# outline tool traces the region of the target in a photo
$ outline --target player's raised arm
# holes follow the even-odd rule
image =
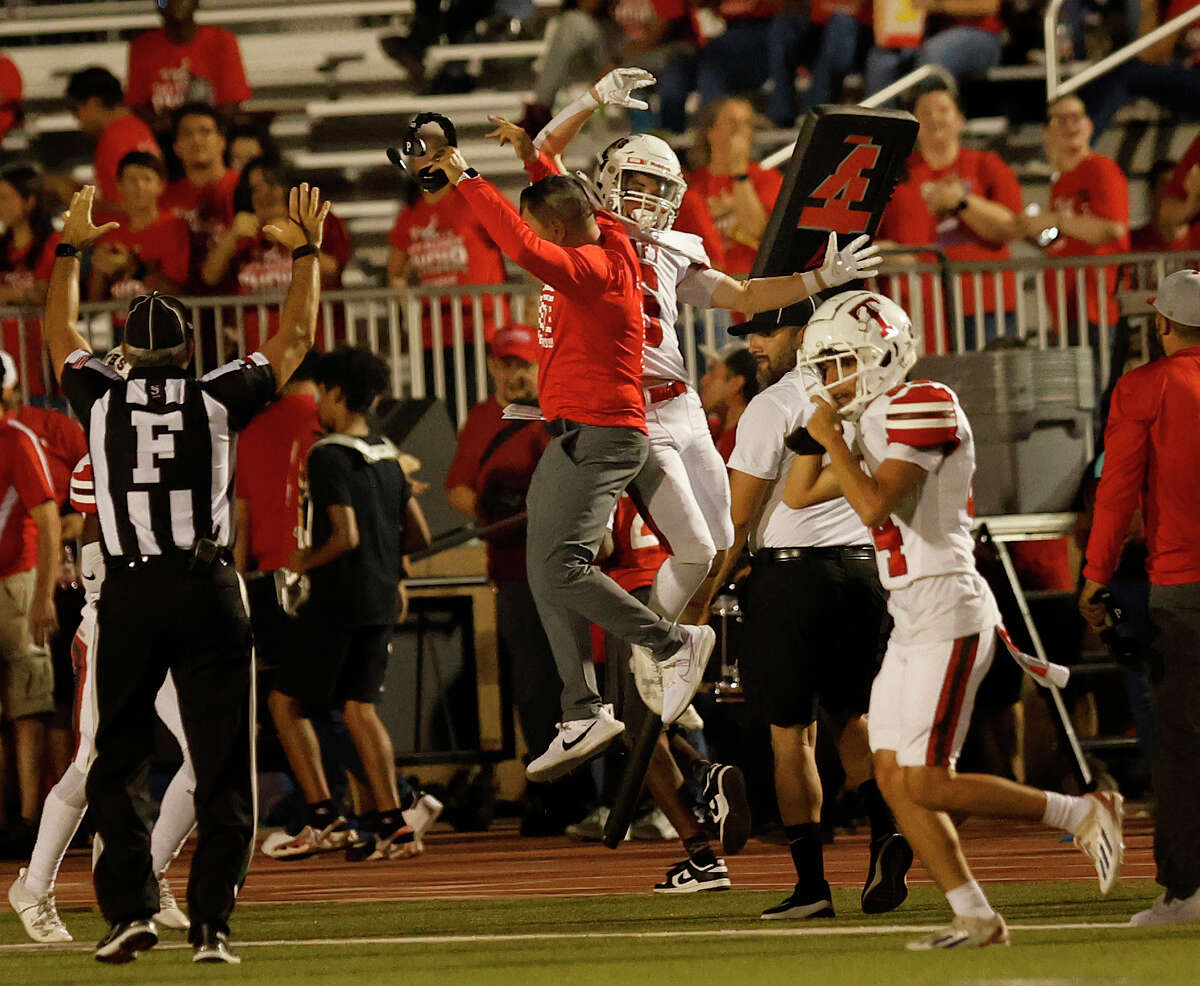
[[[641,110],[648,109],[648,102],[633,95],[637,90],[654,85],[657,81],[652,74],[640,68],[617,68],[606,74],[591,88],[566,107],[541,130],[532,142],[534,149],[555,156],[560,155],[579,132],[595,110],[604,105],[612,105]]]

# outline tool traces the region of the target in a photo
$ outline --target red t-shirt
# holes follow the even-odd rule
[[[472,407],[460,432],[454,458],[447,472],[444,485],[447,490],[462,486],[469,486],[476,493],[476,512],[479,524],[487,526],[524,510],[525,499],[533,472],[550,439],[543,423],[507,421],[502,418],[502,406],[494,395]],[[525,545],[526,535],[524,525],[487,540],[488,576],[495,581],[524,581],[526,577]],[[510,428],[509,436],[494,448],[485,461],[481,459],[500,432]]]
[[[150,270],[156,271],[182,288],[188,284],[190,252],[190,228],[182,217],[161,211],[156,220],[147,227],[135,231],[126,224],[102,237],[100,245],[107,243],[123,245]],[[126,277],[110,282],[108,297],[114,300],[128,300],[150,292],[141,279]]]
[[[20,116],[20,109],[23,92],[23,83],[18,67],[8,56],[0,56],[0,140],[13,128]]]
[[[742,20],[764,20],[774,17],[782,11],[783,7],[781,0],[720,0],[718,7],[721,18],[726,22]]]
[[[230,293],[233,288],[233,278],[214,289],[204,285],[199,273],[205,259],[214,244],[231,224],[235,213],[233,200],[238,181],[238,173],[227,169],[219,180],[199,187],[186,177],[169,184],[158,202],[161,212],[174,214],[185,219],[191,231],[189,289],[198,293]]]
[[[35,569],[37,561],[37,527],[30,514],[31,509],[55,498],[47,464],[37,445],[36,438],[28,429],[10,418],[0,419],[0,578]]]
[[[1191,167],[1200,163],[1200,135],[1191,142],[1191,143],[1175,167],[1172,178],[1165,191],[1166,195],[1179,199],[1186,199],[1187,195],[1184,186],[1184,179]]]
[[[692,4],[685,0],[618,0],[613,11],[613,18],[621,27],[626,38],[633,42],[644,42],[661,23],[674,24],[659,43],[683,39],[690,41],[698,46],[703,44],[703,36]]]
[[[898,185],[882,217],[878,237],[903,244],[938,245],[952,261],[993,261],[1010,258],[1008,245],[998,246],[980,237],[957,215],[939,217],[929,208],[923,193],[927,186],[947,176],[957,177],[966,192],[1000,203],[1019,216],[1022,208],[1022,198],[1018,180],[1010,168],[994,153],[963,148],[950,166],[934,169],[917,150],[906,161],[908,177]],[[926,352],[937,352],[933,294],[936,276],[927,275],[922,278]],[[963,274],[961,281],[964,315],[970,317],[976,313],[974,277]],[[995,313],[995,277],[987,273],[982,279],[984,312]],[[1010,272],[1003,277],[1003,311],[1015,311],[1015,279]],[[901,278],[901,304],[911,311],[907,280]],[[919,257],[923,262],[936,262],[936,255],[929,254]],[[967,333],[973,332],[973,323],[967,322]],[[945,309],[949,321],[949,305]]]
[[[734,238],[735,215],[731,208],[720,201],[728,194],[732,194],[734,181],[731,175],[714,176],[705,166],[694,170],[687,175],[689,190],[703,199],[721,237],[725,272],[732,274],[749,274],[758,250],[757,244],[751,245]],[[764,169],[756,163],[750,163],[747,171],[768,216],[773,208],[782,186],[783,176],[779,171]],[[675,225],[677,229],[703,236],[703,230],[693,225],[693,221],[681,214]]]
[[[24,320],[24,347],[21,346],[21,321],[16,318],[3,319],[3,348],[13,357],[30,395],[45,395],[46,387],[43,377],[43,350],[40,318],[28,315]],[[57,232],[50,235],[44,243],[40,256],[30,257],[31,247],[22,249],[10,244],[7,256],[0,259],[4,268],[0,274],[0,283],[26,292],[37,283],[48,283],[54,261],[54,251],[62,237]]]
[[[266,572],[286,567],[297,546],[296,528],[304,522],[300,514],[299,476],[310,449],[320,432],[316,402],[310,395],[289,394],[282,396],[254,419],[240,434],[238,441],[238,467],[236,473],[236,497],[247,502],[249,521],[249,552],[255,569]]]
[[[1134,510],[1141,504],[1148,552],[1147,572],[1154,585],[1166,586],[1200,582],[1200,517],[1195,508],[1195,496],[1200,487],[1200,458],[1195,453],[1195,429],[1200,417],[1200,347],[1190,347],[1124,374],[1114,388],[1105,436],[1105,459],[1095,502],[1094,517],[1086,554],[1085,577],[1101,584],[1109,583],[1124,544]]]
[[[562,418],[598,426],[621,426],[646,431],[642,384],[644,332],[640,261],[620,222],[608,212],[596,213],[602,242],[567,249],[538,237],[507,200],[490,183],[478,178],[461,181],[457,188],[493,239],[518,265],[545,283],[539,301],[539,403],[547,420]]]
[[[129,50],[126,99],[130,106],[151,105],[156,112],[173,109],[189,102],[204,102],[215,106],[241,102],[250,98],[251,91],[247,84],[236,35],[223,28],[202,24],[191,42],[180,45],[170,43],[163,28],[147,31],[132,40]]]
[[[603,564],[603,571],[628,592],[651,585],[658,570],[669,556],[669,552],[663,547],[650,524],[641,517],[632,499],[626,494],[622,494],[617,504],[613,525],[613,551]]]
[[[432,204],[423,196],[413,205],[402,209],[396,218],[388,239],[391,246],[406,254],[421,286],[429,288],[505,283],[504,255],[474,214],[465,199],[451,192]],[[481,297],[484,339],[490,341],[497,327],[496,303],[493,297]],[[452,302],[448,298],[441,304],[441,340],[444,347],[452,343]],[[465,298],[462,304],[464,338],[471,342],[474,325],[472,298]],[[426,308],[423,321],[423,345],[428,349],[432,344],[431,314]],[[500,325],[510,321],[506,299],[500,309]]]
[[[152,132],[145,122],[131,113],[114,120],[100,135],[94,155],[93,162],[95,181],[102,199],[107,202],[116,204],[121,201],[118,179],[118,165],[125,155],[134,151],[143,151],[161,158],[161,150]]]
[[[1190,228],[1182,235],[1169,242],[1163,240],[1159,234],[1154,223],[1151,222],[1130,232],[1130,251],[1135,252],[1161,252],[1184,251],[1196,248],[1196,237]]]
[[[1129,198],[1127,178],[1115,161],[1094,153],[1089,155],[1072,170],[1059,175],[1052,185],[1050,193],[1050,209],[1055,212],[1077,215],[1090,215],[1119,222],[1129,226]],[[1048,248],[1047,253],[1053,257],[1096,256],[1129,252],[1130,242],[1128,232],[1118,240],[1098,246],[1093,246],[1081,240],[1062,235]],[[1116,267],[1101,268],[1104,273],[1104,289],[1107,300],[1107,325],[1114,326],[1118,317],[1118,306],[1114,296],[1118,272]],[[1096,268],[1085,276],[1088,322],[1099,324],[1100,320]],[[1075,319],[1075,271],[1067,270],[1066,275],[1067,324],[1073,324]],[[1056,271],[1048,270],[1045,276],[1047,299],[1052,311],[1057,305]]]
[[[71,474],[74,467],[82,457],[88,454],[88,444],[82,428],[74,419],[60,412],[21,404],[8,417],[23,425],[37,437],[37,442],[48,469],[56,501],[61,506],[67,499]]]

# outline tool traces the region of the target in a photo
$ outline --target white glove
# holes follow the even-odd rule
[[[837,249],[836,232],[830,232],[824,262],[816,271],[809,271],[801,275],[810,295],[861,278],[872,276],[883,259],[879,254],[879,247],[871,243],[866,234],[857,237],[841,250]]]
[[[637,68],[618,68],[609,72],[593,86],[591,92],[598,105],[613,105],[642,110],[648,109],[648,103],[633,96],[633,91],[656,84],[656,78],[646,70]]]

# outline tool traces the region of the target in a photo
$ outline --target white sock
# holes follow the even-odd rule
[[[168,786],[162,801],[159,816],[151,833],[151,850],[153,867],[156,874],[161,874],[176,857],[195,826],[196,820],[194,802],[195,778],[191,762],[186,758]]]
[[[1092,802],[1086,798],[1045,791],[1046,805],[1042,820],[1046,825],[1075,834],[1088,816],[1092,808]]]
[[[651,610],[671,621],[676,621],[707,576],[710,566],[704,563],[682,562],[670,555],[660,567],[653,582],[648,604]]]
[[[79,779],[83,775],[71,764],[62,778],[48,794],[45,800],[35,845],[30,859],[25,884],[31,892],[40,895],[52,890],[63,858],[86,810],[86,799],[83,786]],[[59,791],[66,782],[66,791]]]
[[[989,918],[995,913],[977,882],[972,880],[967,883],[953,889],[945,894],[946,898],[956,916],[979,918]]]

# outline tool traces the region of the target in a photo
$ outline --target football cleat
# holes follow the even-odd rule
[[[1123,810],[1123,798],[1117,791],[1100,791],[1084,796],[1093,802],[1090,813],[1074,836],[1075,845],[1094,862],[1102,895],[1108,895],[1119,880],[1124,851],[1122,832]]]
[[[26,887],[27,868],[22,868],[8,890],[8,901],[20,919],[28,936],[37,943],[62,943],[74,941],[57,912],[53,888],[40,895],[34,893]]]
[[[690,859],[686,859],[676,864],[669,869],[663,882],[654,885],[654,893],[677,894],[714,890],[725,890],[731,887],[729,875],[723,859],[717,858],[715,863],[707,866],[701,865]]]
[[[296,835],[290,835],[285,832],[273,833],[263,840],[261,849],[267,855],[278,860],[295,860],[304,859],[321,853],[342,850],[358,841],[358,833],[345,817],[339,816],[323,829],[306,826]]]
[[[175,930],[189,930],[190,922],[187,916],[179,906],[165,875],[158,875],[160,904],[159,910],[154,916],[155,923],[160,926]]]
[[[965,947],[985,947],[991,945],[1009,945],[1011,936],[1003,918],[995,913],[988,918],[969,917],[956,915],[951,925],[936,931],[921,939],[909,942],[906,947],[908,950],[919,951]]]
[[[148,950],[156,945],[158,941],[157,930],[152,920],[136,920],[113,925],[103,939],[97,944],[94,954],[95,960],[110,964],[124,964],[132,961],[138,957],[138,953]]]
[[[823,880],[821,885],[811,890],[802,889],[798,884],[789,897],[784,899],[781,903],[763,911],[760,916],[763,920],[824,918],[831,918],[835,916],[829,884]]]
[[[676,721],[688,707],[702,684],[704,671],[715,645],[715,631],[709,626],[684,626],[679,627],[684,636],[683,647],[661,663],[663,687],[662,722],[668,725]]]
[[[193,945],[192,963],[220,963],[236,965],[241,963],[241,958],[229,943],[228,937],[224,932],[218,931],[207,925],[202,925],[199,929],[199,934]]]

